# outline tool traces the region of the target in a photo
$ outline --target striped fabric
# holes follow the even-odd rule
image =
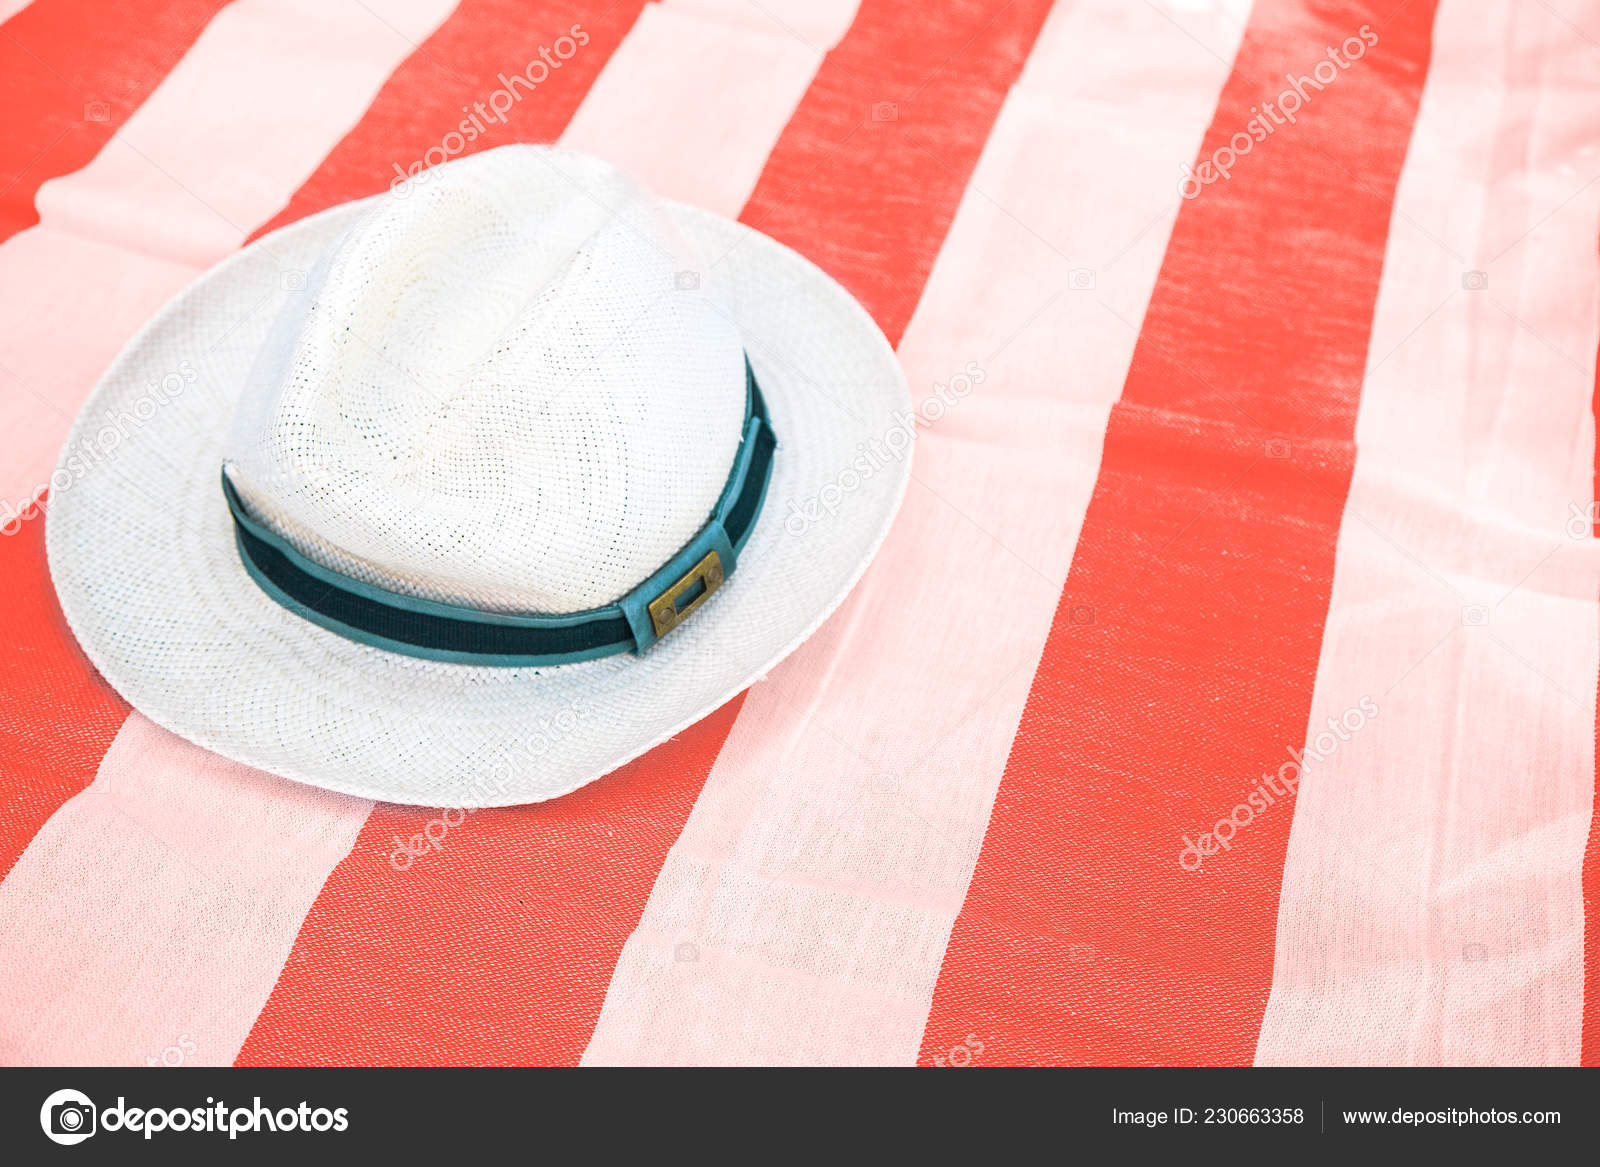
[[[1600,837],[1594,832],[1600,633],[1595,364],[1600,344],[1600,108],[1591,100],[1600,3],[1593,0],[947,0],[576,0],[0,1],[0,641],[0,1062],[128,1064],[1600,1064]],[[656,191],[742,220],[809,256],[858,296],[897,348],[920,408],[913,485],[889,541],[847,604],[796,655],[724,709],[617,773],[553,804],[465,813],[383,805],[297,786],[199,750],[133,712],[88,666],[62,622],[44,562],[43,515],[55,452],[102,369],[147,319],[198,273],[265,231],[387,186],[414,165],[516,141],[558,141],[625,165]],[[528,66],[577,25],[582,47],[533,85]],[[456,130],[477,101],[506,110],[470,143]]]

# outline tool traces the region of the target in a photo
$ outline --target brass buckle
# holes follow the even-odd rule
[[[660,638],[680,624],[720,587],[724,580],[724,570],[717,550],[712,550],[671,587],[648,605],[648,610],[656,637]],[[680,607],[680,601],[687,593],[689,598]]]

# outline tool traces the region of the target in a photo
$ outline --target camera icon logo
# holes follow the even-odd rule
[[[46,1098],[40,1112],[41,1127],[48,1138],[60,1145],[76,1145],[95,1134],[97,1126],[97,1110],[93,1102],[81,1092],[70,1089],[56,1090]]]
[[[871,120],[877,122],[889,122],[896,121],[898,117],[898,104],[891,102],[881,101],[873,104],[871,111]]]
[[[1462,286],[1465,291],[1482,291],[1488,288],[1488,273],[1481,270],[1471,270],[1463,273],[1462,278]]]
[[[676,273],[674,279],[675,288],[680,291],[690,291],[697,290],[700,286],[700,277],[698,272],[693,270],[683,270]]]

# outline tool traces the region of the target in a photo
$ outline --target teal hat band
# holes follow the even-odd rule
[[[730,473],[709,521],[683,548],[649,577],[611,605],[561,616],[503,614],[400,594],[345,575],[317,563],[249,516],[224,469],[221,488],[234,521],[236,541],[243,565],[257,585],[284,608],[343,637],[372,646],[430,660],[498,666],[534,666],[570,663],[631,651],[641,654],[694,613],[732,574],[762,508],[772,471],[777,441],[747,357],[745,364],[747,397],[745,427]]]

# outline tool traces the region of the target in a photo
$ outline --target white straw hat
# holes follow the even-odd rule
[[[908,483],[913,435],[905,382],[887,341],[853,298],[808,261],[754,230],[688,207],[655,201],[609,164],[575,152],[512,145],[450,163],[387,194],[335,208],[272,233],[210,271],[167,306],[119,355],[78,418],[54,476],[46,523],[50,571],[68,622],[93,663],[132,705],[161,725],[220,754],[320,787],[407,804],[474,807],[543,801],[594,780],[691,724],[749,685],[803,641],[844,598],[883,539]]]

